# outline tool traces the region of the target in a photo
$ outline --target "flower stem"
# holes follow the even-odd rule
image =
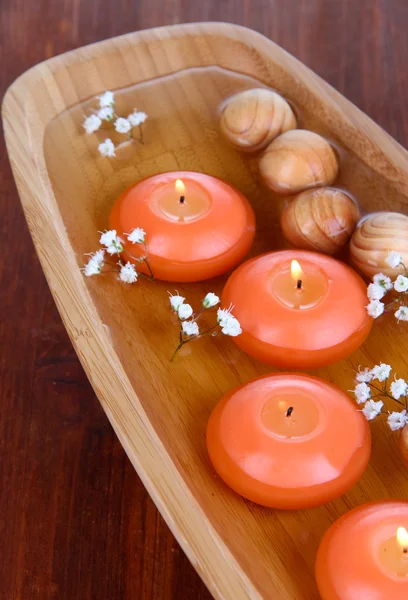
[[[174,360],[177,354],[183,345],[189,341],[191,340],[187,340],[185,341],[181,341],[175,350],[170,360],[170,362],[174,362]]]
[[[129,252],[127,250],[126,252],[130,258],[131,258],[137,263],[143,262],[145,263],[147,267],[149,272],[149,276],[147,278],[152,281],[155,281],[155,277],[150,265],[148,261],[148,247],[146,243],[147,242],[143,242],[143,245],[145,249],[145,256],[141,257],[136,257]]]
[[[146,257],[144,260],[144,261],[149,271],[150,277],[149,279],[152,281],[155,281],[155,278],[153,272],[147,259]]]
[[[378,392],[379,392],[376,397],[383,396],[392,400],[404,406],[404,403],[399,400],[396,399],[390,395],[387,391],[380,388],[379,388],[372,383],[368,381],[368,385],[374,389]]]

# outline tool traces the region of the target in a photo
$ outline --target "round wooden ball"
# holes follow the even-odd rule
[[[328,254],[334,254],[342,248],[349,240],[357,224],[359,217],[359,211],[354,201],[343,191],[332,188],[317,188],[302,192],[286,205],[281,215],[281,225],[285,238],[297,248],[314,250]]]
[[[365,275],[370,278],[379,271],[395,279],[398,270],[391,268],[386,262],[389,251],[396,251],[402,256],[404,264],[408,264],[408,216],[400,213],[390,212],[379,212],[367,216],[359,223],[350,240],[350,254],[353,264]]]
[[[330,144],[321,136],[311,131],[305,130],[292,130],[284,133],[275,139],[266,149],[260,163],[260,173],[266,185],[276,192],[283,194],[293,194],[309,188],[333,184],[338,172],[338,163],[336,155]]]
[[[272,90],[257,88],[240,92],[229,99],[222,111],[220,119],[220,127],[223,134],[236,148],[246,151],[256,151],[264,147],[272,140],[281,133],[296,127],[296,118],[288,102],[281,96]]]

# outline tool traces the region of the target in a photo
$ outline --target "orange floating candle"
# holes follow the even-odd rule
[[[245,262],[230,277],[223,292],[222,303],[225,308],[233,304],[234,315],[240,322],[243,333],[234,340],[241,349],[258,359],[282,368],[316,368],[336,362],[348,356],[360,346],[366,338],[372,326],[372,320],[367,313],[367,288],[362,279],[347,265],[326,255],[301,250],[287,250],[263,255]]]
[[[144,180],[124,191],[116,201],[110,216],[110,228],[115,229],[124,241],[123,259],[133,262],[139,255],[134,245],[127,242],[124,234],[136,227],[144,229],[149,250],[149,263],[156,278],[169,281],[199,281],[219,275],[232,268],[243,259],[250,248],[255,232],[255,217],[250,204],[240,192],[225,182],[205,174],[190,172],[162,173]],[[143,271],[142,263],[139,268]]]
[[[361,506],[347,513],[332,525],[325,534],[319,548],[316,561],[316,578],[322,600],[408,600],[408,502],[389,501],[372,503]]]
[[[353,402],[342,390],[318,378],[302,374],[285,373],[271,375],[254,380],[231,391],[217,404],[210,417],[207,429],[207,447],[213,466],[223,480],[236,492],[248,499],[265,506],[283,509],[298,509],[324,504],[346,492],[362,475],[370,458],[371,444],[370,429],[363,415],[357,411]]]

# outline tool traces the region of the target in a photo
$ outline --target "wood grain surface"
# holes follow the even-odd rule
[[[0,574],[0,596],[9,599],[178,599],[209,598],[209,595],[154,508],[116,438],[80,366],[55,307],[30,240],[3,146],[0,156],[0,317]],[[270,2],[262,1],[187,3],[152,0],[135,3],[100,1],[32,2],[18,3],[2,0],[0,22],[0,95],[27,68],[56,54],[115,35],[152,26],[188,21],[215,20],[237,22],[262,32],[294,54],[353,101],[402,143],[408,144],[408,126],[405,111],[408,74],[405,64],[407,44],[408,7],[404,1],[362,2],[329,0]]]

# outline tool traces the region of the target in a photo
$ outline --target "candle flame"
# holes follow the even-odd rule
[[[408,549],[408,531],[403,527],[398,527],[396,535],[397,542],[399,546],[402,550],[406,552]]]
[[[298,280],[302,279],[303,273],[302,269],[298,261],[296,260],[292,260],[291,263],[291,274],[294,281],[298,281]]]
[[[185,186],[182,180],[181,179],[177,179],[175,183],[175,188],[179,195],[183,195],[185,191]]]

